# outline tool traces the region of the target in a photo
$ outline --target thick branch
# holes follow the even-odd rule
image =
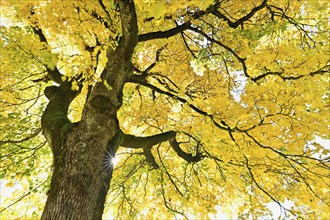
[[[67,134],[71,129],[73,125],[67,116],[70,103],[72,102],[74,98],[78,95],[80,91],[75,91],[71,90],[71,82],[64,82],[59,87],[55,86],[50,86],[46,88],[44,92],[46,96],[49,100],[49,102],[42,116],[41,121],[43,131],[46,139],[50,145],[53,151],[54,155],[58,155],[61,146]]]
[[[150,136],[143,137],[139,137],[132,135],[122,133],[122,141],[120,146],[128,148],[141,148],[146,149],[163,142],[168,141],[176,137],[176,132],[172,131],[168,131],[163,133]]]
[[[172,131],[168,131],[160,134],[144,137],[139,137],[132,135],[122,133],[122,138],[120,146],[130,148],[142,148],[146,159],[153,168],[158,169],[159,167],[155,160],[154,156],[152,154],[151,150],[153,146],[161,143],[167,141],[174,139],[176,135],[176,132]]]
[[[159,166],[156,161],[151,151],[152,148],[147,148],[149,149],[143,149],[143,152],[145,156],[147,161],[154,169],[158,169],[159,167]]]
[[[119,6],[120,10],[120,15],[122,27],[122,33],[123,37],[120,43],[124,44],[123,45],[123,49],[125,50],[125,59],[130,60],[132,55],[134,51],[134,49],[138,41],[138,33],[137,20],[134,3],[132,0],[128,0],[126,1],[118,1]]]
[[[181,149],[180,144],[175,138],[176,136],[176,132],[174,131],[169,131],[160,134],[149,136],[143,137],[139,137],[132,135],[122,133],[122,140],[120,146],[128,148],[142,148],[146,157],[148,162],[152,164],[155,168],[159,168],[151,152],[151,148],[155,145],[159,144],[166,141],[169,141],[173,149],[177,154],[180,157],[188,162],[197,162],[203,159],[202,155],[198,152],[197,151],[195,156],[194,156],[185,152]]]
[[[81,123],[85,123],[89,131],[97,131],[102,134],[111,138],[119,128],[119,126],[116,114],[122,103],[122,92],[127,76],[131,74],[133,70],[131,63],[131,58],[137,43],[137,35],[138,31],[136,13],[134,3],[132,0],[125,1],[117,1],[118,5],[121,22],[122,36],[116,49],[108,48],[107,55],[108,61],[101,75],[102,82],[96,82],[85,105],[82,116]],[[109,140],[101,140],[105,142]]]
[[[69,107],[70,104],[73,100],[80,92],[80,90],[74,92],[71,88],[71,82],[62,80],[62,75],[57,67],[53,68],[49,68],[46,64],[45,66],[47,73],[45,81],[51,80],[59,84],[59,86],[47,86],[44,92],[45,96],[50,100],[45,110],[42,115],[41,122],[43,133],[47,141],[50,145],[54,156],[56,159],[59,155],[64,141],[68,132],[72,129],[73,125],[67,116]],[[31,26],[34,33],[39,37],[40,41],[48,45],[47,39],[38,23],[34,22]],[[34,11],[31,9],[31,16],[34,15]]]
[[[203,156],[198,152],[197,151],[195,156],[194,156],[183,151],[180,147],[179,141],[178,143],[175,138],[174,140],[170,140],[170,143],[173,149],[177,154],[180,157],[186,161],[191,163],[192,162],[198,162],[202,160],[203,158]]]

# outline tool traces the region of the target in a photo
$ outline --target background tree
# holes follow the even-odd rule
[[[45,219],[101,219],[105,207],[109,208],[113,216],[120,219],[132,219],[207,218],[221,206],[221,212],[242,218],[271,216],[269,204],[276,204],[284,217],[329,218],[329,145],[324,144],[329,141],[329,45],[326,1],[249,0],[213,1],[115,1],[111,0],[51,1],[8,1],[1,1],[1,116],[1,192],[9,190],[11,197],[1,201],[1,214],[6,218],[16,218],[41,216]]]

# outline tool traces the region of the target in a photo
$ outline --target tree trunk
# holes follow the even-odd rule
[[[109,91],[103,83],[97,83],[94,88],[86,104],[81,121],[76,124],[72,124],[67,117],[68,109],[71,102],[79,92],[71,91],[71,83],[66,81],[57,86],[46,87],[45,94],[50,101],[42,117],[42,126],[44,134],[52,149],[54,160],[54,168],[48,197],[42,218],[47,220],[72,219],[101,219],[104,207],[105,200],[112,174],[112,166],[108,166],[105,161],[112,157],[114,157],[120,143],[117,141],[119,132],[119,124],[117,118],[116,113],[120,106],[119,100],[121,99],[122,89],[125,82],[127,68],[117,69],[116,75],[112,68],[107,67],[105,70],[112,82],[111,86],[116,89]]]
[[[54,168],[49,193],[44,211],[41,219],[50,220],[64,220],[73,219],[94,220],[101,219],[105,201],[112,175],[113,167],[108,165],[110,158],[114,157],[121,140],[119,125],[116,114],[122,103],[122,91],[128,75],[132,74],[131,58],[137,42],[137,24],[134,4],[132,0],[118,1],[122,30],[122,36],[115,51],[109,49],[107,52],[108,62],[101,75],[102,82],[96,83],[84,107],[81,121],[76,124],[72,124],[67,117],[68,109],[70,104],[79,92],[71,91],[71,82],[67,81],[59,82],[59,87],[53,86],[46,88],[45,95],[50,100],[42,117],[42,126],[44,134],[52,149],[54,160]],[[61,75],[53,71],[49,74]]]
[[[42,217],[42,219],[66,220],[71,219],[101,219],[103,213],[104,205],[112,174],[113,167],[105,164],[106,158],[110,156],[109,153],[114,156],[116,149],[115,145],[111,146],[104,145],[100,146],[100,141],[97,139],[105,139],[105,137],[98,137],[96,133],[86,131],[82,124],[78,124],[69,134],[64,144],[62,153],[54,160],[54,169],[47,201]]]

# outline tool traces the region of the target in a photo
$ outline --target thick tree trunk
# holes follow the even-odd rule
[[[116,150],[114,145],[107,149],[107,145],[100,146],[99,138],[103,139],[106,137],[98,137],[96,133],[87,132],[83,124],[78,124],[69,134],[64,144],[63,150],[60,155],[55,159],[54,168],[49,194],[42,218],[43,219],[65,220],[70,219],[101,219],[107,192],[112,174],[112,166],[106,166],[105,161],[107,154],[106,150],[108,150],[113,156]]]
[[[61,82],[59,87],[53,86],[46,88],[45,94],[50,101],[42,117],[42,126],[44,134],[52,149],[54,160],[54,168],[48,197],[42,218],[47,220],[72,219],[101,219],[104,207],[105,200],[112,174],[112,167],[105,164],[106,157],[114,156],[117,150],[119,144],[116,133],[119,133],[119,126],[116,113],[120,105],[113,104],[114,101],[118,102],[121,97],[121,91],[125,81],[125,77],[117,77],[118,80],[113,80],[111,86],[119,88],[109,92],[104,84],[97,84],[94,89],[91,96],[86,105],[86,110],[81,121],[77,124],[72,124],[67,117],[69,105],[76,96],[78,92],[72,91],[70,82]],[[123,70],[118,74],[125,75],[128,74]],[[107,72],[114,71],[107,67]]]
[[[121,134],[116,114],[122,103],[122,91],[128,75],[133,71],[130,60],[137,42],[137,22],[133,0],[118,1],[122,27],[122,37],[116,50],[107,50],[108,63],[101,75],[102,82],[96,83],[84,107],[81,121],[76,124],[72,124],[67,117],[69,105],[76,96],[77,92],[72,91],[70,82],[59,82],[59,86],[46,87],[45,94],[50,101],[42,117],[42,126],[44,134],[52,149],[54,160],[54,168],[50,186],[50,190],[42,217],[45,220],[64,220],[73,219],[94,220],[101,219],[105,201],[112,175],[112,167],[104,162],[114,156],[118,148]]]

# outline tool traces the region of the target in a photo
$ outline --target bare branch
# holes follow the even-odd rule
[[[158,169],[159,167],[155,160],[154,156],[152,154],[151,150],[153,146],[172,139],[176,137],[176,132],[172,131],[167,131],[169,132],[166,132],[155,135],[143,137],[139,137],[132,135],[122,133],[122,138],[120,146],[130,148],[142,148],[147,161],[153,168]]]
[[[163,199],[165,207],[174,213],[179,214],[185,218],[185,219],[189,219],[184,213],[172,207],[170,203],[171,199],[167,200],[165,194],[165,190],[164,181],[163,172],[161,175],[162,182],[161,180],[162,185],[161,183],[162,188],[161,192]]]
[[[247,72],[247,68],[245,62],[246,58],[241,58],[233,49],[219,41],[213,38],[207,34],[197,28],[193,27],[189,27],[189,31],[190,30],[202,35],[203,36],[209,41],[217,44],[226,50],[230,53],[241,63],[243,70],[244,74],[246,77],[250,77]]]
[[[204,158],[200,152],[196,152],[196,155],[194,156],[191,154],[185,152],[181,149],[180,144],[175,138],[177,133],[173,131],[169,131],[160,134],[149,136],[143,137],[139,137],[132,135],[122,133],[122,138],[120,146],[128,148],[142,148],[147,159],[147,160],[153,167],[158,168],[158,166],[151,152],[152,147],[163,142],[169,141],[173,149],[177,154],[180,157],[186,161],[190,163],[195,163],[200,161]]]
[[[0,209],[0,213],[1,213],[8,209],[12,206],[16,204],[22,200],[27,197],[34,191],[39,188],[47,182],[48,182],[48,179],[42,182],[38,185],[32,189],[31,190],[20,197],[12,203],[5,207],[1,210]]]
[[[157,39],[168,38],[180,33],[181,33],[185,30],[186,30],[191,26],[191,22],[189,21],[187,22],[182,24],[174,28],[170,29],[166,31],[160,31],[143,34],[139,35],[138,38],[138,42],[142,42],[150,40]],[[198,11],[194,13],[194,14],[190,16],[192,20],[197,19],[211,12],[217,8],[219,4],[218,0],[217,2],[216,0],[214,4],[209,6],[205,11]]]
[[[122,141],[120,145],[121,147],[132,148],[141,148],[145,149],[150,148],[153,146],[172,139],[175,138],[176,134],[177,133],[173,131],[169,131],[167,132],[166,132],[150,136],[142,137],[138,137],[133,135],[127,134],[122,133]]]
[[[198,58],[197,57],[194,53],[194,52],[189,46],[185,37],[185,34],[183,33],[181,33],[181,36],[186,48],[187,48],[187,49],[194,58]]]
[[[157,39],[168,38],[173,36],[179,33],[181,33],[185,30],[186,30],[190,27],[190,23],[188,22],[189,23],[185,23],[174,28],[170,29],[166,31],[160,31],[143,34],[139,35],[138,38],[138,42],[142,42],[150,40]]]
[[[246,21],[247,21],[252,17],[259,11],[266,7],[267,5],[267,1],[269,0],[264,0],[260,5],[252,9],[248,14],[234,22],[233,22],[228,18],[220,12],[217,10],[212,11],[212,14],[221,19],[225,20],[231,28],[236,28],[241,25]]]
[[[262,79],[269,75],[277,76],[281,78],[281,79],[285,81],[288,80],[295,80],[308,76],[322,75],[323,74],[329,73],[329,69],[330,65],[328,64],[325,65],[325,66],[317,70],[304,75],[288,76],[283,75],[284,71],[280,72],[276,72],[270,71],[267,69],[265,69],[267,72],[260,75],[256,77],[252,77],[251,80],[255,82],[257,82]]]
[[[5,144],[10,143],[15,143],[15,144],[24,142],[32,139],[39,135],[41,133],[41,129],[40,128],[38,129],[33,133],[27,137],[24,138],[20,140],[10,140],[0,141],[0,147]]]

